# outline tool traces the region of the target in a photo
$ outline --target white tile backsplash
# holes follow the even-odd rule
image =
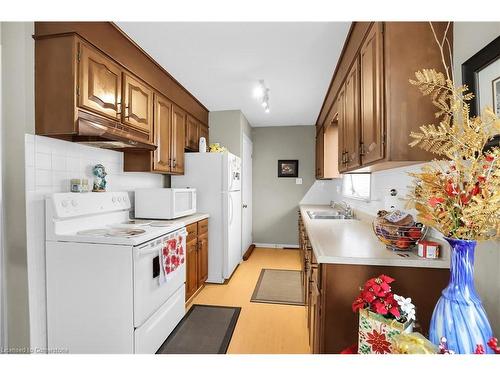
[[[25,169],[26,191],[26,215],[29,287],[30,293],[30,314],[32,321],[38,326],[31,329],[39,337],[33,338],[35,342],[46,342],[45,265],[45,208],[44,199],[47,194],[58,192],[70,192],[70,178],[87,178],[91,189],[93,184],[92,167],[96,164],[103,164],[107,171],[108,191],[132,191],[136,188],[143,187],[163,187],[163,176],[150,173],[129,173],[123,172],[123,153],[116,151],[100,149],[83,145],[46,137],[26,134],[25,139],[25,155],[26,165]]]

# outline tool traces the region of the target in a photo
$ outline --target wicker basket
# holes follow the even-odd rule
[[[384,223],[379,223],[375,221],[371,224],[375,234],[381,242],[385,244],[388,249],[395,251],[404,251],[413,249],[418,241],[425,237],[427,230],[426,226],[419,224],[406,226]]]

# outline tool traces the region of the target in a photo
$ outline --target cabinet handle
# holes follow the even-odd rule
[[[365,156],[366,154],[364,144],[362,141],[360,144],[360,156]]]
[[[117,103],[116,107],[117,105],[117,108],[116,117],[120,117],[121,113],[122,115],[121,110],[121,103]]]
[[[176,165],[176,160],[174,157],[173,162],[173,166],[175,169]]]
[[[170,167],[171,165],[171,158],[169,158],[168,161],[167,166]]]

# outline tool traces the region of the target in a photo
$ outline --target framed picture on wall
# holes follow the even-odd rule
[[[493,80],[492,84],[493,90],[493,107],[496,115],[500,117],[500,76]]]
[[[278,160],[278,177],[292,177],[294,178],[298,177],[298,166],[299,168],[298,160]]]

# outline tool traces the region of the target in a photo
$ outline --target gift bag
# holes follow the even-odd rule
[[[366,309],[359,309],[358,354],[380,354],[393,353],[393,339],[402,332],[412,332],[413,328],[413,321],[401,323],[394,319],[385,319],[382,315],[374,313]]]

